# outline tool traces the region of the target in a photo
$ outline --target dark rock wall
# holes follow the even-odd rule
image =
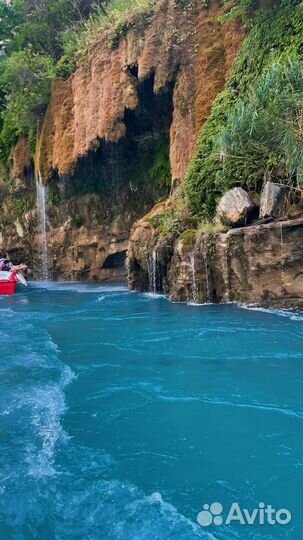
[[[232,229],[226,233],[200,234],[195,231],[187,231],[178,240],[169,239],[158,241],[153,248],[156,270],[159,276],[155,279],[148,277],[151,268],[149,249],[143,250],[140,242],[132,238],[129,253],[129,282],[131,287],[140,290],[150,286],[151,282],[157,284],[158,292],[166,292],[172,300],[199,303],[236,301],[267,306],[296,307],[303,306],[303,218],[287,221],[273,222],[268,224]],[[145,232],[147,238],[152,239],[147,226]],[[145,246],[149,243],[145,240]]]

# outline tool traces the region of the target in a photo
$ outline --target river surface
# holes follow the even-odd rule
[[[244,309],[235,305],[215,306],[195,306],[174,304],[159,296],[130,293],[122,286],[36,284],[12,297],[0,297],[0,540],[272,540],[299,540],[303,538],[299,513],[302,507],[302,413],[300,399],[302,384],[302,314]],[[292,518],[287,525],[224,523],[233,502],[251,511],[261,503],[291,512]],[[223,505],[222,518],[217,525],[201,526],[196,519],[204,504],[214,503]]]

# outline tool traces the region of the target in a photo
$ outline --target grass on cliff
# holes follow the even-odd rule
[[[154,6],[154,0],[112,0],[104,6],[106,7],[101,6],[79,27],[74,30],[67,31],[64,36],[64,55],[61,62],[65,59],[74,58],[78,58],[86,54],[98,39],[100,32],[106,29],[111,29],[111,34],[109,37],[109,43],[114,49],[119,43],[120,39],[126,35],[129,25],[129,21],[131,17],[138,13],[147,13],[151,12]],[[148,16],[145,21],[148,22]]]
[[[194,214],[207,218],[213,216],[218,198],[230,188],[241,185],[247,188],[259,189],[266,178],[294,185],[303,183],[303,139],[302,126],[303,94],[302,59],[303,49],[303,4],[295,0],[283,0],[278,8],[268,10],[257,15],[255,25],[242,47],[234,66],[226,88],[217,96],[210,115],[200,134],[195,155],[189,167],[185,184],[186,197],[190,208]]]

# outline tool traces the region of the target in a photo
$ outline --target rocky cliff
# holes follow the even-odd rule
[[[227,233],[205,232],[187,230],[177,239],[172,237],[159,240],[152,248],[148,247],[143,250],[142,245],[148,246],[149,229],[146,222],[141,222],[142,230],[136,228],[131,241],[129,253],[130,264],[129,281],[132,288],[138,290],[148,290],[169,295],[172,300],[197,303],[221,303],[233,301],[266,306],[288,307],[303,307],[303,270],[302,266],[303,254],[303,217],[295,219],[259,224],[231,229]]]
[[[301,174],[296,164],[288,170],[291,157],[284,158],[287,146],[282,123],[274,137],[269,132],[285,113],[285,124],[295,126],[296,118],[300,118],[301,100],[293,99],[293,108],[284,106],[270,118],[270,113],[277,105],[287,83],[287,78],[279,82],[273,73],[288,73],[288,66],[299,66],[293,84],[301,79],[302,67],[301,47],[302,41],[302,7],[297,3],[272,1],[261,5],[256,24],[242,46],[223,91],[214,102],[206,123],[202,125],[195,153],[183,182],[173,186],[169,199],[164,204],[159,204],[133,226],[128,254],[130,288],[168,294],[175,301],[189,301],[198,303],[236,301],[290,307],[301,306],[303,295],[302,272],[303,210],[302,203]],[[220,88],[220,58],[220,54],[210,70]],[[294,136],[299,144],[298,155],[303,155],[302,138],[299,125]],[[202,104],[206,97],[203,91],[197,101]],[[284,94],[291,100],[293,86]],[[279,63],[283,53],[287,61]],[[291,54],[298,47],[292,63]],[[274,93],[268,92],[268,88],[274,88]],[[253,133],[259,121],[258,132]],[[286,31],[281,38],[281,28]],[[293,17],[289,27],[290,13]],[[230,122],[230,131],[225,127]],[[280,136],[282,141],[275,145]]]
[[[131,225],[148,212],[157,201],[167,196],[171,186],[182,180],[193,152],[198,132],[208,115],[215,97],[222,88],[233,60],[246,33],[239,21],[233,21],[221,26],[217,17],[225,12],[219,1],[214,0],[208,9],[195,1],[184,4],[170,0],[159,0],[154,13],[134,15],[128,22],[126,34],[117,41],[110,30],[101,32],[98,40],[81,62],[75,73],[67,80],[57,80],[53,85],[51,101],[41,127],[35,155],[31,155],[27,141],[21,137],[13,152],[10,192],[2,207],[0,248],[11,256],[27,260],[35,275],[39,275],[41,236],[35,204],[35,185],[38,174],[48,191],[46,206],[48,238],[48,263],[52,277],[63,279],[101,279],[122,274]]]

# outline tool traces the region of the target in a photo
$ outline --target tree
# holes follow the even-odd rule
[[[18,25],[21,21],[20,13],[10,4],[4,1],[5,0],[0,0],[0,54],[4,55],[6,51],[10,44],[13,39],[15,30]]]
[[[0,154],[7,156],[9,149],[19,135],[33,133],[36,129],[37,123],[42,117],[49,101],[51,89],[51,82],[55,75],[55,69],[53,59],[49,56],[36,54],[30,49],[26,49],[22,51],[15,52],[10,56],[1,64],[0,81],[0,87],[2,90],[2,102],[3,106],[2,115],[2,126],[0,138]]]

